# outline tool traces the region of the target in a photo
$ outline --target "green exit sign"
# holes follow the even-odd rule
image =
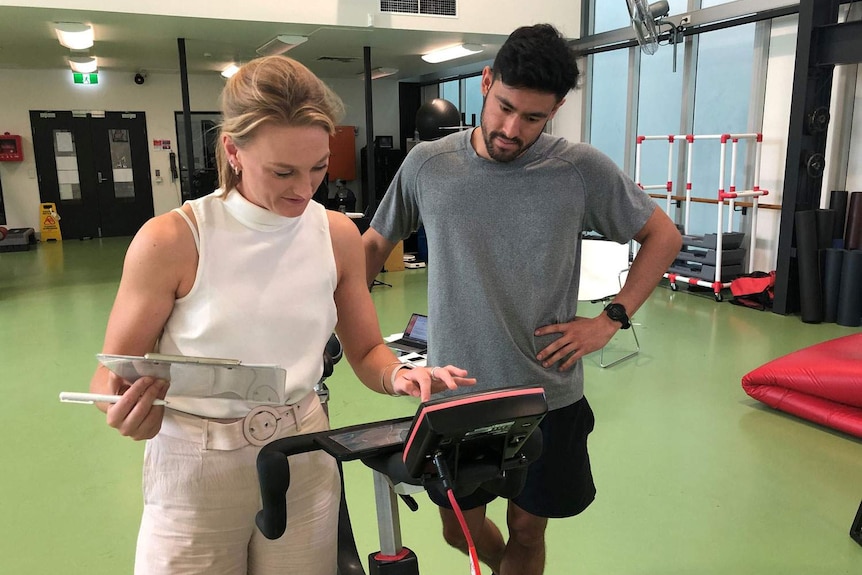
[[[81,73],[73,73],[74,84],[98,84],[98,74],[96,73],[85,74]]]

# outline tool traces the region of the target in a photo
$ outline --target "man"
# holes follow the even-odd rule
[[[513,385],[543,385],[550,409],[542,423],[543,455],[529,469],[525,490],[507,504],[508,541],[504,541],[499,529],[485,515],[485,506],[495,496],[482,490],[459,501],[481,560],[500,575],[541,575],[545,560],[544,534],[548,518],[576,516],[592,502],[595,494],[586,443],[594,418],[583,392],[583,356],[603,347],[648,297],[681,247],[681,236],[672,221],[610,159],[593,148],[541,133],[577,83],[578,69],[571,48],[554,27],[544,24],[516,29],[501,48],[492,67],[483,69],[481,84],[484,101],[480,127],[417,146],[405,159],[364,237],[369,284],[396,243],[424,224],[429,248],[429,365],[460,364],[478,379],[474,391]],[[641,245],[623,288],[604,312],[593,318],[576,317],[581,233],[591,229],[621,244],[635,238]],[[444,537],[452,545],[466,551],[466,540],[445,498],[428,492],[441,508]]]

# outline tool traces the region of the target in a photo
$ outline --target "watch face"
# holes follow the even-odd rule
[[[624,328],[629,327],[629,319],[624,307],[620,304],[612,303],[605,307],[605,311],[610,319],[620,322]]]

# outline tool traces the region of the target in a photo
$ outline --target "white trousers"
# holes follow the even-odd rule
[[[205,449],[199,433],[188,432],[188,425],[173,425],[167,420],[160,433],[147,443],[144,464],[144,509],[137,546],[135,575],[179,575],[196,574],[221,575],[334,575],[336,571],[337,521],[340,496],[340,482],[335,460],[325,453],[318,451],[290,457],[291,484],[287,494],[287,530],[279,540],[268,541],[255,526],[255,516],[262,507],[255,459],[261,447],[249,444],[231,450]],[[302,434],[328,429],[328,420],[317,398],[300,419]],[[283,429],[271,440],[298,434],[295,422]],[[170,418],[189,418],[168,412],[165,417]]]

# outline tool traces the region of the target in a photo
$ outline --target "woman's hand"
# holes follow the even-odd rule
[[[413,397],[419,397],[423,402],[429,400],[432,394],[448,389],[455,389],[462,386],[473,386],[476,382],[476,378],[467,378],[467,371],[451,365],[432,367],[416,367],[412,369],[399,369],[392,387],[395,395],[409,395]]]
[[[142,377],[130,386],[123,383],[117,393],[123,395],[115,404],[107,406],[106,417],[108,425],[118,430],[121,435],[129,437],[137,441],[152,438],[159,432],[165,407],[152,405],[156,399],[164,399],[169,386],[167,381],[150,377]]]

